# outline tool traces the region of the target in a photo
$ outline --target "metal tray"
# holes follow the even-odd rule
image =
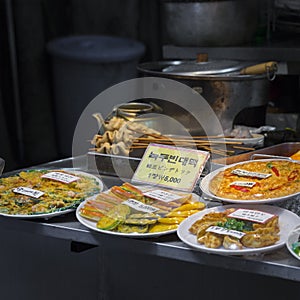
[[[142,158],[137,158],[124,156],[120,156],[100,153],[91,151],[87,153],[87,159],[88,169],[101,174],[120,177],[121,178],[132,178],[133,175]]]
[[[119,156],[115,156],[107,154],[102,154],[95,152],[88,152],[87,157],[88,165],[88,169],[98,172],[102,174],[113,176],[117,176],[123,178],[132,178],[133,174],[141,160],[141,158],[133,157]],[[216,158],[211,160],[210,165],[206,168],[213,170],[218,168],[222,166],[253,159],[253,157],[259,154],[268,155],[266,158],[277,156],[284,157],[288,157],[299,150],[300,150],[300,142],[288,142],[248,152],[224,158]],[[263,158],[265,157],[258,156],[255,158]]]
[[[213,164],[220,165],[227,165],[239,162],[250,160],[254,158],[264,158],[263,155],[268,155],[264,157],[266,158],[271,158],[275,156],[276,157],[280,156],[281,157],[289,157],[300,149],[300,142],[286,142],[288,143],[283,143],[276,145],[252,151],[245,153],[224,158],[219,158],[211,160]],[[258,155],[261,154],[261,156]]]

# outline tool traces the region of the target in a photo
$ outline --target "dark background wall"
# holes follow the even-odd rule
[[[147,50],[141,60],[155,60],[161,57],[159,22],[159,3],[155,0],[150,1],[144,0],[50,0],[0,0],[0,129],[0,137],[1,141],[0,154],[6,161],[6,170],[40,163],[58,158],[53,109],[53,95],[51,77],[51,62],[46,50],[46,43],[53,39],[70,35],[80,35],[91,34],[108,35],[132,38],[145,44]]]
[[[52,77],[51,58],[46,49],[47,43],[54,39],[71,35],[84,35],[97,34],[131,38],[140,41],[145,45],[146,51],[140,61],[150,61],[162,59],[163,36],[160,16],[162,3],[169,0],[29,0],[0,0],[0,142],[0,156],[6,160],[6,171],[17,168],[29,166],[60,158],[57,142],[57,134],[55,128],[54,97]],[[258,32],[259,38],[264,38],[266,22],[270,21],[266,16],[267,4],[271,6],[274,0],[259,0],[263,28],[262,32]],[[289,85],[292,80],[285,80],[285,85]],[[299,78],[295,77],[297,86]],[[288,92],[289,88],[283,89]],[[293,43],[295,39],[290,39]],[[299,36],[299,32],[295,33]]]

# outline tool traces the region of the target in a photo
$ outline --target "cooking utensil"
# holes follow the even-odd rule
[[[257,0],[229,1],[223,1],[163,1],[161,8],[161,18],[163,43],[181,46],[224,46],[245,44],[252,40],[258,26],[259,8]]]
[[[240,74],[243,75],[252,75],[267,74],[268,79],[272,81],[273,80],[275,79],[278,68],[277,66],[277,62],[271,61],[269,62],[262,63],[255,65],[246,67],[241,70],[240,69]]]
[[[256,65],[256,62],[247,62],[220,60],[214,60],[200,63],[195,60],[171,60],[167,61],[160,61],[143,63],[138,66],[138,70],[146,76],[153,76],[164,77],[177,80],[189,86],[202,95],[212,108],[219,120],[224,130],[233,128],[234,124],[244,125],[254,127],[259,127],[265,124],[266,108],[269,98],[269,86],[270,82],[268,78],[267,73],[255,75],[246,75],[240,74],[240,70],[246,67]],[[190,132],[197,131],[197,128],[190,128]]]

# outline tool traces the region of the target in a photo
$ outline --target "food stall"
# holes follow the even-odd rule
[[[141,64],[138,69],[148,81],[143,78],[121,83],[102,92],[80,116],[73,138],[73,153],[70,157],[4,173],[0,176],[1,272],[1,298],[6,299],[212,299],[292,298],[299,296],[300,266],[299,245],[300,227],[299,155],[300,147],[299,132],[274,130],[265,120],[268,101],[269,86],[278,71],[278,64],[266,54],[253,57],[253,49],[244,48],[242,60],[231,47],[207,49],[200,46],[202,52],[191,48],[166,45],[163,49],[166,60]],[[100,112],[104,112],[102,99],[111,104],[120,101],[104,119]],[[294,58],[299,52],[297,47],[294,52],[284,51],[284,57]],[[254,21],[254,13],[249,18]],[[247,20],[242,15],[240,21]]]
[[[94,139],[92,142],[95,148],[87,154],[51,162],[30,168],[23,175],[22,170],[6,173],[2,177],[2,186],[7,178],[14,178],[16,174],[23,179],[21,187],[25,185],[24,181],[30,174],[42,169],[47,174],[42,177],[61,185],[61,180],[75,180],[72,176],[85,175],[97,185],[97,189],[86,189],[91,193],[83,196],[84,201],[67,207],[51,207],[50,211],[38,210],[34,213],[22,211],[25,205],[22,201],[22,210],[17,212],[4,212],[2,202],[1,225],[1,232],[3,240],[2,253],[3,260],[1,280],[7,287],[10,281],[20,282],[22,288],[14,290],[4,287],[3,296],[10,297],[27,296],[34,290],[36,297],[47,299],[54,297],[64,298],[83,299],[103,299],[138,298],[149,299],[165,297],[197,299],[201,297],[215,298],[220,296],[233,299],[240,299],[242,293],[246,292],[243,298],[249,299],[261,294],[262,290],[275,299],[295,296],[299,294],[300,262],[298,254],[293,253],[292,246],[299,238],[299,233],[291,234],[299,223],[299,191],[295,190],[289,193],[253,201],[238,199],[226,203],[226,197],[213,195],[213,190],[207,190],[207,181],[212,174],[219,173],[219,167],[227,167],[247,161],[255,154],[272,155],[266,159],[274,164],[278,161],[282,162],[282,156],[290,157],[300,150],[299,142],[288,143],[271,147],[266,147],[215,160],[209,163],[216,166],[207,171],[204,167],[208,161],[204,158],[200,179],[192,188],[192,193],[179,191],[171,192],[182,196],[188,194],[195,198],[189,199],[172,209],[169,213],[182,212],[179,208],[188,205],[202,204],[190,216],[186,215],[175,227],[151,232],[128,231],[128,228],[119,229],[125,222],[118,222],[118,227],[112,227],[110,214],[104,224],[99,225],[107,216],[84,215],[82,211],[96,200],[89,201],[91,194],[102,195],[97,205],[103,204],[102,200],[108,197],[107,190],[112,191],[114,186],[120,192],[119,188],[129,183],[132,178],[127,178],[128,182],[113,174],[112,162],[106,160],[116,158],[121,166],[123,161],[133,160],[135,172],[141,164],[142,158],[131,158],[127,156],[101,153],[104,147]],[[275,244],[270,243],[268,236],[266,246],[227,249],[223,247],[214,249],[198,244],[189,232],[189,228],[199,219],[198,214],[205,214],[211,212],[221,212],[224,205],[230,204],[239,208],[243,206],[242,201],[249,201],[247,208],[268,208],[265,212],[279,217],[280,235],[275,238]],[[140,124],[134,130],[142,128],[144,136],[155,137],[156,146],[160,149],[165,146],[166,140],[160,141],[157,131]],[[159,220],[177,217],[163,214],[149,226],[153,229]],[[14,191],[15,198],[24,199],[24,194]],[[295,160],[283,160],[297,167],[299,163]],[[67,176],[57,179],[61,174],[51,174],[57,172],[67,172]],[[136,225],[144,227],[140,218],[139,224],[129,223],[131,229]],[[115,116],[105,122],[108,129],[112,119],[115,123]],[[97,140],[105,135],[98,133],[94,135]],[[267,172],[276,174],[272,165]],[[167,203],[174,203],[173,198],[172,202],[164,202],[164,209],[168,209]],[[154,200],[149,206],[157,208]],[[110,200],[117,199],[109,192]],[[131,190],[132,186],[127,186],[126,193]],[[67,195],[72,197],[72,191],[68,190]],[[31,185],[33,188],[33,179],[29,177]],[[143,210],[143,221],[147,217]],[[179,141],[173,137],[173,144]]]

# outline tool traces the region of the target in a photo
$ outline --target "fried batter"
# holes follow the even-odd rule
[[[206,234],[202,236],[198,239],[197,239],[200,244],[204,244],[205,247],[210,248],[219,248],[222,244],[223,240],[223,236],[210,232],[206,232]]]
[[[189,232],[196,235],[198,243],[202,244],[206,247],[211,248],[218,248],[222,246],[226,249],[233,250],[241,249],[245,247],[250,248],[259,248],[269,246],[275,244],[279,239],[279,234],[280,230],[279,225],[279,217],[275,216],[273,217],[265,223],[257,223],[253,222],[251,227],[242,227],[242,229],[233,229],[244,232],[244,236],[240,239],[226,234],[221,234],[213,232],[208,232],[207,229],[212,226],[225,226],[221,224],[228,223],[228,220],[234,220],[227,216],[236,209],[233,209],[228,209],[222,212],[212,212],[205,215],[200,219],[195,221],[189,228]]]

